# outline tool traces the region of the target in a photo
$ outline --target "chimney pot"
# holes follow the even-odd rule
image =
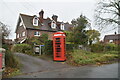
[[[41,11],[39,13],[40,18],[44,19],[43,18],[44,12],[42,8]]]
[[[58,15],[57,17],[57,15],[53,15],[52,18],[53,20],[57,22]]]

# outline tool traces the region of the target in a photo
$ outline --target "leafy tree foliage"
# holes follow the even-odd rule
[[[4,41],[4,39],[8,37],[10,33],[10,31],[7,24],[6,26],[4,23],[0,22],[0,38],[3,38],[1,39],[0,40],[3,41]]]
[[[92,45],[93,41],[97,41],[98,42],[99,41],[99,37],[100,35],[99,31],[95,30],[88,30],[86,33],[88,37],[89,46],[90,45]]]
[[[76,27],[74,27],[73,32],[74,35],[73,36],[74,42],[75,44],[86,45],[87,43],[88,38],[86,34],[86,29],[85,31],[86,26],[88,23],[88,21],[86,17],[81,14],[80,17],[76,18],[78,19],[74,19],[70,22]]]
[[[66,42],[74,43],[72,42],[74,42],[74,38],[72,37],[74,37],[74,33],[71,31],[64,31],[66,34]]]
[[[99,29],[102,30],[104,27],[112,25],[117,25],[115,24],[120,25],[120,1],[118,0],[100,0],[97,5],[97,7],[95,11],[95,15],[96,19],[95,20],[98,27],[99,25]],[[114,29],[117,27],[113,26],[113,30]]]

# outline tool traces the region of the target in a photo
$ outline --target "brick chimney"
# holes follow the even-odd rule
[[[53,15],[52,18],[53,20],[57,22],[58,15],[57,17],[57,15]]]
[[[43,8],[39,13],[39,17],[41,24],[43,22],[43,18],[44,14]]]
[[[44,12],[43,9],[39,12],[39,17],[43,19]]]

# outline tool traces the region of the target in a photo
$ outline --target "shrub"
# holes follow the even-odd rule
[[[99,43],[95,43],[97,44],[93,44],[89,47],[91,47],[91,51],[94,52],[100,52],[104,51],[104,45]]]
[[[117,45],[113,43],[109,43],[105,45],[105,51],[114,51],[112,50],[117,51],[118,49],[118,45]]]
[[[51,40],[49,40],[45,42],[44,51],[45,54],[52,55],[53,53],[53,41]]]
[[[18,52],[28,54],[33,54],[33,48],[28,44],[17,44],[13,46],[13,50],[14,52]]]
[[[74,44],[66,44],[66,51],[72,51],[74,46]]]
[[[66,51],[73,51],[74,49],[78,49],[79,48],[77,44],[66,44]]]
[[[12,51],[6,51],[5,56],[5,63],[6,67],[17,68],[19,68],[20,64],[19,61],[16,56],[12,53],[10,52]]]

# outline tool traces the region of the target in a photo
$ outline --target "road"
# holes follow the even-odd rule
[[[21,68],[21,70],[22,74],[17,76],[12,77],[15,78],[118,78],[118,63],[111,64],[99,66],[85,66],[75,67],[65,64],[64,64],[60,62],[46,61],[38,58],[23,54],[19,53],[17,53],[17,57],[18,56],[20,60],[23,65]]]

